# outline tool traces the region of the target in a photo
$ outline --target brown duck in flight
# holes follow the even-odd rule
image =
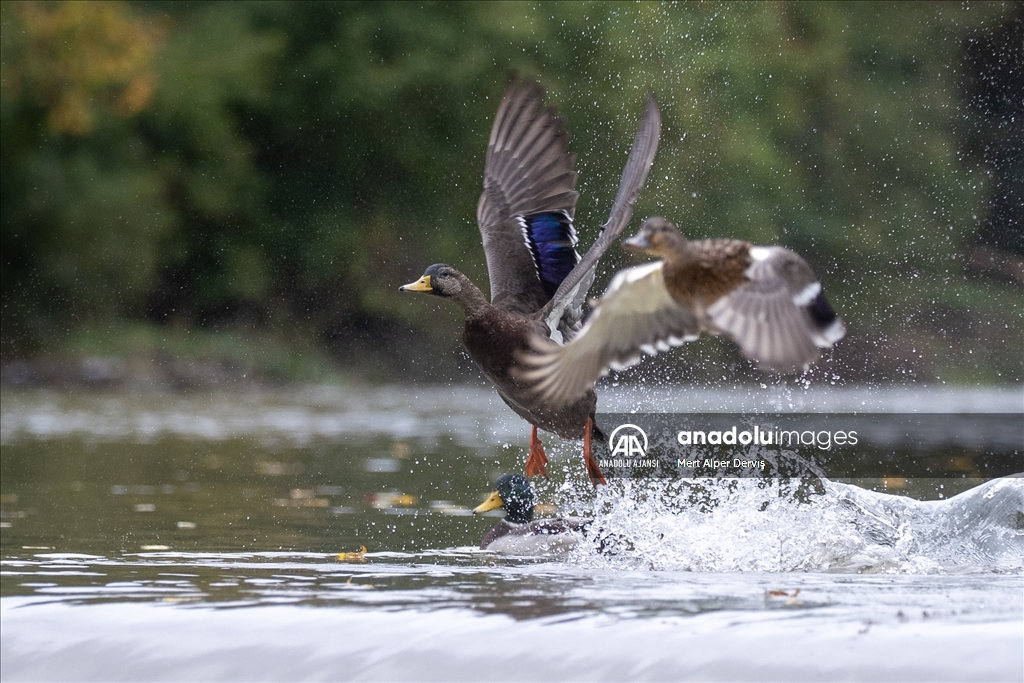
[[[699,338],[701,332],[725,333],[739,344],[744,354],[765,368],[782,373],[802,371],[819,356],[819,348],[829,348],[846,334],[844,325],[828,302],[812,269],[800,256],[780,246],[760,247],[735,239],[687,240],[667,219],[656,217],[646,220],[638,234],[623,243],[624,247],[655,255],[663,259],[619,272],[580,333],[567,345],[555,348],[534,340],[534,353],[521,359],[531,369],[522,373],[524,381],[536,382],[537,392],[556,405],[571,400],[589,390],[608,369],[622,369],[638,362],[642,352],[651,355]]]
[[[462,342],[508,406],[533,426],[526,475],[545,474],[547,458],[537,435],[537,427],[566,438],[583,439],[585,464],[592,483],[604,483],[604,477],[591,451],[591,438],[606,439],[604,434],[595,424],[596,392],[587,386],[571,399],[554,406],[536,393],[533,383],[520,378],[520,358],[536,336],[539,348],[558,348],[561,341],[570,339],[580,328],[583,304],[594,277],[597,261],[621,232],[632,214],[632,207],[652,163],[660,133],[660,116],[653,95],[649,101],[623,172],[617,197],[599,237],[581,259],[575,249],[577,238],[573,220],[577,200],[575,158],[567,149],[568,135],[553,107],[543,108],[543,90],[540,84],[511,82],[505,92],[490,135],[484,171],[484,188],[476,211],[490,278],[490,300],[462,273],[448,264],[432,264],[416,282],[403,286],[401,291],[426,293],[453,300],[466,314]]]

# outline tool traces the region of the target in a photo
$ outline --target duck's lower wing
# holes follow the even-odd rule
[[[829,348],[846,334],[843,322],[831,307],[812,269],[800,256],[783,247],[755,247],[750,250],[752,261],[746,272],[746,282],[708,307],[707,312],[714,327],[732,337],[740,346],[746,356],[757,361],[761,367],[782,373],[801,372],[818,357],[820,348]]]
[[[692,311],[675,304],[664,285],[663,262],[659,261],[620,271],[580,332],[568,345],[558,346],[538,335],[531,339],[532,354],[523,354],[520,360],[525,369],[520,371],[524,380],[535,383],[536,391],[547,400],[557,404],[564,404],[580,396],[610,369],[622,369],[638,362],[643,352],[651,355],[697,338],[701,331],[701,323]]]

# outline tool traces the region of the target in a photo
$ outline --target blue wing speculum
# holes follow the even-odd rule
[[[575,250],[578,240],[571,216],[566,211],[557,211],[521,216],[519,218],[527,245],[532,253],[537,272],[547,296],[551,297],[580,260],[580,256]]]

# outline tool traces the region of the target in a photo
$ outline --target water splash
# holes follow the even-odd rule
[[[597,493],[594,538],[576,551],[571,560],[584,565],[709,572],[790,571],[879,573],[932,573],[994,571],[1015,573],[1024,571],[1024,478],[995,479],[947,500],[925,501],[885,494],[830,480],[756,480],[738,479],[699,481],[636,480],[615,482]]]

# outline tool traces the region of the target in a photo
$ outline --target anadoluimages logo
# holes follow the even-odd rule
[[[645,457],[648,447],[648,438],[644,430],[633,424],[622,424],[614,430],[609,438],[609,444],[612,448],[611,457],[617,456],[625,458]]]

